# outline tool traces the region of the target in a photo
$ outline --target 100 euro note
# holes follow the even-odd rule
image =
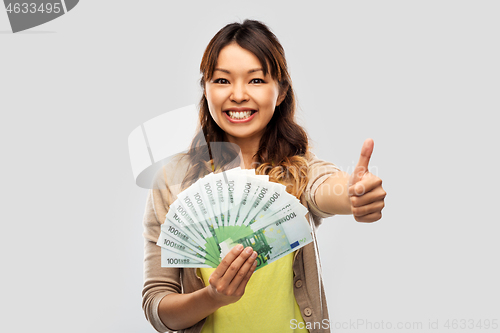
[[[180,255],[185,255],[186,258],[190,259],[188,262],[192,264],[202,263],[210,266],[211,267],[216,267],[219,262],[219,258],[210,253],[204,245],[202,241],[200,246],[200,243],[190,231],[182,227],[174,221],[172,221],[167,218],[161,227],[161,233],[159,238],[157,244],[162,247],[162,267],[182,267],[182,262],[171,260],[168,262],[171,266],[163,266],[164,261],[163,257],[169,255],[169,252],[173,252],[177,255],[173,258],[176,258]]]
[[[203,254],[206,260],[206,263],[218,263],[220,255],[219,246],[212,237],[206,237],[206,232],[202,231],[201,224],[193,221],[189,221],[189,217],[184,207],[176,202],[174,202],[171,206],[161,227],[162,233],[168,234],[172,238],[180,245],[184,245],[189,251],[179,246],[171,247],[165,246],[165,243],[160,241],[156,243],[164,249],[171,250],[177,254],[181,254],[185,252],[194,255],[191,251],[192,250],[199,254]],[[162,266],[165,267],[183,267],[175,265],[173,266]],[[213,250],[215,246],[218,250]],[[196,255],[198,257],[198,261],[202,260]]]
[[[267,176],[255,175],[254,170],[230,170],[222,173],[207,175],[178,195],[178,199],[171,205],[162,228],[162,232],[157,244],[162,247],[162,267],[216,267],[231,248],[238,244],[252,247],[258,254],[258,269],[298,249],[312,241],[310,226],[304,216],[307,212],[306,208],[300,204],[299,200],[285,191],[285,186],[274,182],[269,182]]]
[[[204,177],[196,182],[187,189],[179,194],[177,200],[172,204],[175,206],[180,205],[186,210],[185,220],[187,225],[192,229],[197,231],[206,243],[207,251],[215,257],[220,255],[218,244],[219,228],[219,222],[216,215],[213,210],[213,206],[216,204],[216,200],[213,194],[211,184],[201,184],[201,180],[208,177]],[[205,185],[203,187],[199,185]]]
[[[220,257],[220,249],[218,245],[220,242],[236,234],[241,226],[236,224],[236,220],[241,204],[241,197],[250,193],[249,187],[252,183],[257,181],[261,184],[271,184],[268,180],[268,176],[252,174],[255,170],[233,171],[230,170],[226,172],[215,174],[210,174],[200,179],[183,192],[178,195],[179,206],[182,206],[186,214],[186,221],[191,229],[197,230],[207,244],[207,252],[216,258]],[[251,208],[251,203],[247,199],[246,205]],[[236,213],[231,215],[232,210]],[[240,219],[240,223],[245,219]]]
[[[311,229],[309,223],[303,214],[305,206],[289,204],[287,208],[283,208],[277,213],[273,214],[274,218],[263,219],[257,223],[245,226],[245,232],[240,232],[238,237],[227,239],[220,243],[221,254],[219,258],[213,258],[193,239],[194,235],[182,232],[187,230],[178,224],[174,224],[167,219],[162,226],[162,233],[157,244],[162,247],[162,267],[216,267],[233,246],[240,244],[251,247],[258,253],[256,270],[261,268],[312,242]]]
[[[305,207],[291,204],[287,209],[283,209],[272,218],[248,225],[245,233],[240,232],[237,238],[229,238],[219,244],[221,249],[221,257],[225,256],[231,248],[238,244],[243,244],[245,247],[250,246],[258,253],[257,262],[257,269],[261,268],[312,242],[311,228],[307,220],[303,214]]]
[[[209,256],[201,250],[189,246],[185,243],[176,238],[172,237],[169,232],[162,228],[162,231],[156,245],[161,246],[161,255],[162,267],[217,267],[219,261],[212,261]]]
[[[162,246],[162,257],[169,258],[162,260],[162,267],[182,267],[183,263],[189,263],[188,267],[194,267],[193,265],[207,264],[214,267],[218,265],[220,256],[219,240],[225,240],[228,236],[223,235],[224,210],[228,211],[233,208],[234,204],[221,204],[224,200],[228,202],[229,193],[235,188],[230,186],[227,175],[233,184],[241,184],[237,176],[242,176],[235,170],[224,175],[224,182],[221,182],[221,175],[210,174],[196,182],[178,195],[177,199],[172,203],[161,228],[162,232],[156,245]],[[242,174],[245,180],[250,173],[246,172]],[[187,260],[179,260],[184,253]],[[224,190],[222,184],[227,184]]]
[[[214,258],[220,258],[220,253],[219,242],[228,238],[231,234],[231,228],[227,229],[227,225],[230,211],[237,201],[231,200],[232,204],[229,204],[230,200],[231,185],[235,183],[239,184],[243,182],[237,177],[242,175],[246,178],[250,176],[249,172],[239,172],[235,171],[228,171],[223,174],[216,174],[212,173],[198,180],[188,188],[179,194],[176,201],[172,205],[174,210],[181,214],[183,222],[181,226],[191,231],[202,244],[205,251]],[[240,190],[236,187],[236,191]]]

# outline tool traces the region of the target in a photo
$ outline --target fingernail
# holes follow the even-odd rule
[[[251,247],[248,247],[246,250],[247,253],[250,254],[254,251],[253,250]]]
[[[257,252],[254,251],[251,256],[251,258],[256,258],[257,256]]]
[[[237,251],[242,251],[243,249],[243,245],[240,244],[236,246]]]
[[[254,261],[253,266],[257,266],[257,261]]]

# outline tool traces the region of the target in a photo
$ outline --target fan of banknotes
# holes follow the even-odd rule
[[[211,173],[200,179],[179,194],[176,200],[171,204],[165,220],[161,227],[161,234],[157,243],[161,248],[161,267],[216,267],[233,246],[240,244],[251,247],[258,253],[257,270],[300,248],[312,241],[311,228],[305,216],[308,211],[297,198],[287,192],[284,185],[269,181],[268,175],[256,175],[254,170],[236,168],[218,173]]]

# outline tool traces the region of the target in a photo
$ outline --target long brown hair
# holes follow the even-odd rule
[[[264,23],[253,20],[246,20],[242,23],[232,23],[227,25],[216,34],[209,43],[204,53],[200,66],[201,75],[200,86],[205,90],[205,83],[212,78],[220,51],[226,46],[232,43],[236,43],[241,47],[251,52],[259,59],[265,76],[268,72],[279,84],[280,93],[286,93],[284,100],[276,108],[273,116],[267,125],[266,130],[260,141],[259,148],[254,157],[256,161],[256,174],[268,174],[271,181],[280,182],[287,186],[287,191],[299,198],[303,192],[307,183],[307,161],[305,156],[308,152],[308,139],[307,134],[303,128],[295,122],[296,102],[283,48],[277,38]],[[182,187],[187,187],[199,178],[215,170],[224,169],[230,161],[234,161],[237,152],[210,143],[227,141],[223,130],[219,127],[210,114],[207,100],[204,93],[199,104],[199,118],[200,130],[193,140],[190,150],[187,155],[192,166],[184,179]]]

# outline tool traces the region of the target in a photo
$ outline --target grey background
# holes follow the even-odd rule
[[[498,123],[500,76],[500,26],[498,1],[424,1],[264,2],[199,1],[173,4],[168,1],[83,1],[67,15],[23,33],[12,35],[5,10],[0,10],[0,33],[1,187],[1,332],[154,332],[141,313],[143,242],[141,225],[147,191],[134,185],[128,154],[127,136],[135,127],[159,114],[199,101],[198,68],[204,48],[212,36],[225,24],[247,18],[261,19],[273,29],[285,48],[300,107],[300,120],[311,136],[318,156],[352,172],[365,137],[372,137],[376,143],[371,163],[372,171],[382,178],[388,194],[383,219],[375,224],[356,223],[349,215],[326,219],[319,232],[325,284],[333,324],[364,320],[374,323],[421,322],[423,329],[399,329],[426,333],[429,321],[439,320],[440,329],[447,319],[500,319],[498,193]],[[362,332],[385,331],[352,326],[335,332]]]

